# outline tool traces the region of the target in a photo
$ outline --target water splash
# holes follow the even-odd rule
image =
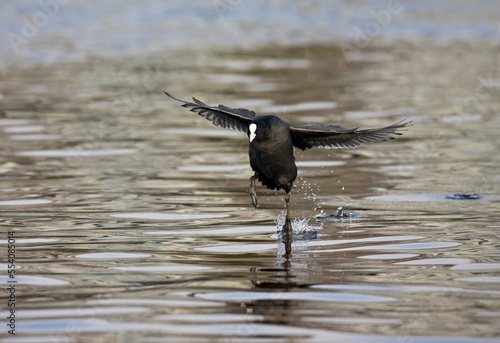
[[[314,240],[318,238],[318,230],[322,229],[323,224],[322,223],[318,226],[309,225],[309,219],[305,218],[295,218],[291,220],[293,240]],[[284,226],[286,218],[286,211],[281,212],[275,220],[275,223],[280,241],[285,235],[282,230]]]
[[[319,197],[316,193],[320,190],[316,182],[311,180],[305,179],[299,176],[297,183],[301,194],[305,197],[303,198],[307,200],[313,202],[315,206],[313,211],[321,210],[323,206],[326,202]]]
[[[336,219],[339,223],[343,222],[344,219],[349,219],[352,223],[353,218],[354,220],[358,220],[364,217],[363,215],[355,214],[351,212],[348,213],[344,212],[343,207],[339,206],[336,213],[334,214],[328,214],[323,211],[323,210],[317,215],[316,216],[316,220],[320,221],[323,220],[332,218]]]

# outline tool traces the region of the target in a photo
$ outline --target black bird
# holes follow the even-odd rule
[[[235,109],[222,105],[210,106],[193,97],[193,103],[177,99],[165,91],[165,95],[184,104],[181,106],[187,108],[213,122],[214,125],[239,131],[247,134],[249,138],[249,155],[251,167],[255,173],[250,179],[250,193],[253,205],[257,208],[257,197],[255,191],[255,180],[258,179],[263,185],[272,190],[284,189],[286,193],[285,197],[287,208],[287,225],[289,224],[288,209],[290,192],[297,175],[297,169],[293,152],[293,146],[303,150],[315,147],[339,149],[343,148],[347,149],[360,147],[367,143],[392,140],[394,135],[401,135],[397,130],[406,127],[410,122],[404,120],[389,126],[381,128],[361,130],[355,129],[345,129],[336,125],[329,125],[307,124],[303,126],[294,126],[273,115],[259,116],[253,111],[241,108]]]

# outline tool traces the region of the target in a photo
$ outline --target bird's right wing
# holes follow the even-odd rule
[[[245,133],[247,133],[250,123],[254,120],[256,115],[254,111],[241,108],[235,109],[227,107],[223,105],[214,106],[210,106],[193,97],[194,103],[189,102],[178,99],[166,92],[165,93],[166,95],[175,100],[183,103],[182,107],[188,108],[193,112],[197,113],[212,122],[214,125],[239,131]]]
[[[291,126],[290,129],[293,145],[303,150],[315,147],[341,149],[357,148],[367,143],[391,140],[394,139],[393,135],[402,135],[398,130],[407,126],[411,123],[403,120],[395,124],[381,128],[361,130],[356,129],[345,129],[339,126],[333,125],[325,125],[309,124],[302,126]]]

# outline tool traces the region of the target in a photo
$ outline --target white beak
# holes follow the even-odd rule
[[[255,134],[257,127],[257,125],[253,123],[251,125],[250,123],[249,129],[250,133],[249,137],[249,141],[251,142],[255,139],[256,135],[256,132]]]

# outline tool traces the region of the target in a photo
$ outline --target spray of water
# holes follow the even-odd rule
[[[320,210],[323,211],[322,206],[326,203],[315,193],[319,191],[319,187],[316,181],[310,181],[309,179],[305,179],[299,176],[297,186],[300,190],[300,194],[304,196],[305,199],[309,201],[314,203],[315,207],[314,206],[314,211]]]
[[[295,218],[291,220],[292,230],[293,241],[300,240],[312,240],[317,239],[318,235],[318,230],[322,229],[323,223],[319,223],[319,225],[314,226],[309,224],[309,218]],[[275,220],[276,225],[279,238],[281,239],[286,234],[282,231],[284,226],[286,217],[286,212],[282,211]]]

